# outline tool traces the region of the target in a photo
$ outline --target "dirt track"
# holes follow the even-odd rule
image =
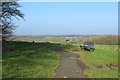
[[[78,60],[79,56],[78,54],[73,54],[63,50],[57,49],[50,49],[53,50],[58,53],[59,53],[60,57],[60,64],[56,70],[56,76],[55,74],[54,78],[85,78],[87,77],[83,74],[82,67],[80,65],[80,61]]]

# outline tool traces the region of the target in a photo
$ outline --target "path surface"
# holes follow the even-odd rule
[[[56,51],[58,54],[59,52],[60,58],[60,64],[56,70],[56,76],[55,74],[54,78],[86,78],[86,77],[83,73],[81,66],[79,65],[80,61],[78,60],[79,56],[78,54],[73,54],[63,50],[57,49],[50,49]]]

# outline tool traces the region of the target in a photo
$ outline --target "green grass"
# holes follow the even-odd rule
[[[62,44],[54,43],[44,42],[40,43],[36,42],[38,43],[24,42],[8,42],[8,44],[13,46],[15,49],[14,51],[10,51],[5,53],[3,53],[3,61],[2,59],[3,65],[3,73],[2,77],[5,78],[52,78],[55,74],[55,70],[57,67],[59,63],[59,56],[56,52],[49,50],[49,47],[63,49],[69,49],[74,47],[71,45]]]
[[[55,74],[55,70],[57,67],[59,63],[59,57],[57,53],[56,55],[56,52],[50,50],[46,47],[57,48],[62,49],[68,51],[78,54],[80,54],[80,60],[84,63],[87,68],[84,70],[84,74],[85,74],[90,78],[118,78],[118,67],[114,67],[110,68],[105,64],[111,64],[115,65],[118,64],[118,51],[115,50],[119,48],[118,47],[117,45],[95,45],[96,50],[93,52],[87,52],[80,51],[80,47],[78,46],[81,44],[74,44],[70,45],[61,43],[62,42],[56,43],[52,43],[46,42],[38,43],[36,42],[35,44],[27,42],[10,42],[9,44],[13,45],[16,50],[14,51],[8,52],[3,54],[3,78],[50,78],[54,76]],[[104,68],[99,68],[100,66]],[[52,42],[54,42],[53,40]]]
[[[117,45],[97,45],[95,46],[96,50],[93,52],[86,52],[88,53],[82,52],[76,52],[74,53],[80,54],[80,60],[86,65],[84,66],[89,67],[84,70],[84,72],[87,76],[88,75],[89,78],[118,78],[118,67],[113,67],[109,68],[109,67],[105,65],[107,64],[111,64],[115,65],[117,64],[118,66],[118,51],[115,50],[119,48],[118,47]]]
[[[52,51],[47,48],[40,46],[39,47],[40,43],[36,43],[37,45],[37,46],[32,43],[26,42],[9,42],[9,44],[13,45],[16,50],[4,53],[3,54],[3,68],[2,66],[3,70],[2,77],[5,78],[52,78],[55,74],[55,70],[57,67],[59,63],[59,55],[55,52]]]

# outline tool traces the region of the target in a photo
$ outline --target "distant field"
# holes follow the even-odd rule
[[[39,42],[47,42],[60,43],[66,43],[66,40],[77,41],[83,40],[81,39],[83,38],[75,37],[77,38],[71,37],[66,37],[68,38],[64,37],[33,37],[35,38],[31,37],[18,37],[17,40],[25,41],[32,42],[32,41]]]
[[[22,38],[17,38],[23,41],[28,41],[33,42],[31,41],[42,42],[47,42],[47,41],[51,42],[55,42],[58,43],[56,42],[63,43],[65,42],[65,39],[60,37],[61,38],[49,37],[51,38],[47,37],[43,37],[39,38],[40,37],[35,38],[27,37],[20,37]]]
[[[28,36],[24,37],[26,36],[22,37],[17,37],[17,40],[27,41],[32,42],[32,41],[41,42],[46,42],[50,41],[48,42],[61,43],[65,43],[67,39],[68,40],[71,40],[72,43],[78,43],[76,44],[81,43],[82,43],[86,41],[93,42],[97,44],[104,45],[118,45],[119,44],[119,40],[118,39],[120,36],[116,35],[105,35],[91,36],[87,36],[83,35],[85,36],[79,36],[81,35],[77,36],[73,35],[75,36],[71,36],[67,35],[69,36],[49,36],[45,37],[47,36],[39,37],[34,37],[36,36],[30,37]]]

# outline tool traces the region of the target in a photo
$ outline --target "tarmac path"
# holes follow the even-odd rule
[[[50,49],[53,50],[58,53],[59,53],[60,57],[60,63],[57,69],[56,70],[56,76],[55,74],[54,78],[86,78],[86,75],[83,74],[83,72],[81,64],[79,58],[78,60],[79,56],[78,54],[73,54],[69,52],[63,50],[52,48]]]

